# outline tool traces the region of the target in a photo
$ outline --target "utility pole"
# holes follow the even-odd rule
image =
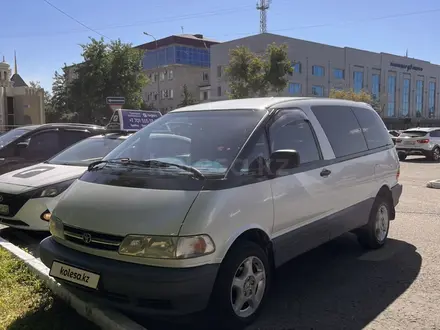
[[[256,8],[259,12],[260,10],[260,33],[266,33],[267,31],[267,10],[270,8],[271,0],[259,0],[259,2],[257,2]]]
[[[149,36],[153,38],[155,42],[156,54],[156,62],[157,80],[157,89],[158,105],[159,111],[160,109],[161,98],[160,91],[160,75],[159,71],[158,52],[158,43],[156,38],[152,35],[146,32],[143,32],[143,34]]]

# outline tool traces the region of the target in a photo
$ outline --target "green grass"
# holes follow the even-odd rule
[[[4,249],[0,247],[0,330],[45,330],[49,329],[54,330],[79,330],[97,330],[99,328],[78,314],[74,310],[61,300],[53,295],[51,291],[33,274],[29,271],[25,264]]]

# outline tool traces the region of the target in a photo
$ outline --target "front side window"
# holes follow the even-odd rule
[[[300,164],[306,164],[315,161],[320,160],[320,153],[311,127],[309,122],[299,118],[296,116],[291,116],[288,110],[280,112],[275,122],[270,126],[269,133],[270,148],[272,152],[274,151],[286,149],[296,150],[299,154],[300,158]]]
[[[14,141],[26,133],[30,131],[25,129],[16,128],[16,129],[11,130],[4,134],[0,136],[0,148],[4,147],[5,146]]]
[[[368,150],[368,148],[360,126],[351,108],[342,106],[315,106],[311,108],[324,131],[331,145],[335,155],[337,158],[347,156]]]
[[[60,133],[56,131],[47,131],[45,132],[37,133],[30,137],[27,148],[23,150],[21,154],[24,158],[37,159],[46,159],[61,150],[59,141]]]
[[[47,161],[49,164],[53,164],[77,166],[87,166],[93,162],[101,159],[124,141],[120,138],[108,136],[108,137],[101,136],[99,137],[94,137],[83,140],[71,146]]]
[[[266,111],[252,110],[239,110],[192,111],[171,113],[161,117],[132,136],[106,156],[104,160],[123,158],[129,158],[134,161],[158,160],[169,163],[191,166],[196,168],[206,175],[215,174],[224,174],[231,165],[236,156],[251,133],[266,113]],[[170,166],[169,171],[178,174],[182,171]]]

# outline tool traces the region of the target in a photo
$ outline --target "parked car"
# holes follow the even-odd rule
[[[180,315],[206,309],[226,328],[241,327],[255,320],[266,300],[274,269],[301,254],[349,231],[355,232],[361,244],[368,249],[377,249],[385,245],[391,220],[395,218],[395,208],[403,189],[398,182],[400,167],[396,151],[385,126],[378,114],[367,104],[335,99],[299,98],[256,98],[213,102],[190,106],[172,111],[130,137],[98,163],[93,164],[66,192],[53,211],[50,223],[51,236],[40,243],[40,258],[50,269],[50,274],[83,299],[101,302],[135,313],[149,313],[155,315]],[[171,132],[151,138],[155,132],[163,132],[166,126]],[[177,125],[179,134],[172,132]]]
[[[395,145],[396,145],[396,141],[397,137],[401,134],[401,132],[396,130],[390,130],[388,131],[392,140],[394,144]]]
[[[400,161],[404,161],[408,155],[423,155],[428,159],[436,162],[440,160],[440,128],[430,127],[425,128],[413,128],[403,131],[396,140],[396,147]]]
[[[115,132],[95,136],[82,140],[59,153],[45,162],[10,172],[0,176],[0,224],[20,229],[42,231],[48,231],[51,212],[63,193],[75,180],[83,174],[89,164],[102,158],[126,139],[128,135],[124,132]]]
[[[11,130],[0,136],[0,174],[2,174],[42,162],[46,160],[69,146],[81,140],[94,135],[101,134],[106,130],[101,126],[82,124],[53,123],[53,124],[34,125],[24,126]]]

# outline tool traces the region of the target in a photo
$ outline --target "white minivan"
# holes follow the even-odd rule
[[[79,296],[109,304],[131,312],[170,315],[181,315],[206,309],[219,319],[224,328],[242,327],[255,319],[264,304],[275,268],[303,253],[347,232],[354,232],[363,246],[374,249],[379,248],[386,242],[390,221],[395,218],[395,208],[403,189],[398,182],[400,168],[396,150],[383,122],[377,113],[367,104],[341,100],[320,98],[255,98],[214,102],[189,106],[172,111],[130,137],[99,162],[94,163],[65,193],[53,211],[50,223],[52,236],[42,241],[40,247],[41,260],[50,268],[50,274]]]

